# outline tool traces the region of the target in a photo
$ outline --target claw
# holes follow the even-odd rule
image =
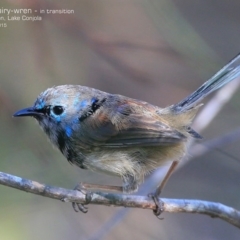
[[[86,207],[82,204],[74,202],[72,202],[72,206],[75,212],[79,212],[80,211],[84,213],[87,213],[88,212],[88,208]]]
[[[155,193],[151,193],[147,195],[149,196],[148,197],[152,198],[156,206],[155,210],[154,208],[153,211],[154,215],[157,216],[158,219],[162,220],[164,219],[159,217],[162,212],[164,211],[163,206],[164,208],[164,204],[161,200],[160,201],[158,197]]]
[[[87,192],[84,188],[84,187],[81,182],[80,184],[76,185],[74,189],[75,190],[79,191],[84,194],[85,194],[85,202],[84,204],[73,202],[72,201],[72,206],[75,212],[79,212],[80,211],[84,213],[87,213],[88,212],[88,208],[85,205],[90,203],[92,199],[92,194],[91,192]]]

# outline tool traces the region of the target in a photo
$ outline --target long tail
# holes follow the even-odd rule
[[[212,92],[220,88],[226,84],[239,77],[240,77],[240,54],[239,54],[234,58],[211,78],[207,81],[195,91],[187,97],[178,103],[172,106],[172,110],[176,113],[184,112],[185,111],[193,107],[193,106]]]

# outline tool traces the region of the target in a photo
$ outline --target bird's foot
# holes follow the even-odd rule
[[[85,195],[85,203],[83,204],[75,202],[72,202],[72,206],[75,212],[79,212],[80,211],[84,213],[87,213],[88,212],[88,208],[85,205],[89,204],[91,202],[92,198],[92,192],[90,192],[85,189],[83,184],[81,183],[79,183],[79,184],[75,186],[74,190],[75,190],[79,191]]]
[[[161,220],[162,220],[164,219],[159,217],[162,212],[164,211],[164,202],[162,202],[159,198],[159,194],[154,193],[150,193],[149,192],[148,197],[152,198],[156,206],[155,210],[154,208],[153,211],[154,215]]]

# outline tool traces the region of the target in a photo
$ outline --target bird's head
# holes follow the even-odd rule
[[[77,85],[63,85],[50,88],[41,93],[36,100],[32,107],[25,108],[17,112],[12,116],[17,117],[31,116],[35,118],[54,144],[59,145],[60,138],[71,138],[74,133],[80,130],[82,120],[88,116],[99,101],[100,91]]]

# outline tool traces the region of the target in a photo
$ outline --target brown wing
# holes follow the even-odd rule
[[[123,104],[116,109],[118,110],[113,113],[107,110],[109,106],[103,108],[99,108],[93,115],[84,121],[84,124],[88,125],[84,129],[88,129],[88,132],[83,132],[85,143],[95,146],[99,146],[112,148],[117,147],[126,147],[135,146],[139,147],[150,146],[161,146],[172,145],[186,140],[186,136],[172,128],[162,121],[160,119],[159,115],[152,113],[153,109],[152,107],[148,113],[142,111],[142,108],[138,111],[135,106],[127,104]],[[144,110],[146,110],[146,106],[144,106]],[[139,105],[136,107],[140,108]]]
[[[119,147],[136,146],[140,147],[151,146],[166,146],[175,144],[179,142],[187,140],[186,139],[186,137],[182,134],[175,130],[169,129],[165,130],[158,128],[158,130],[149,129],[133,128],[128,128],[120,132],[116,135],[109,138],[103,145],[103,146],[108,147]]]

